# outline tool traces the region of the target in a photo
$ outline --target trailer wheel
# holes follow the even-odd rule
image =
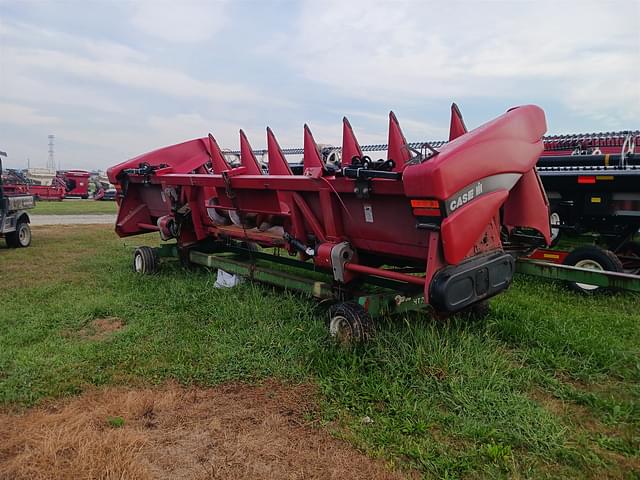
[[[629,274],[640,275],[640,242],[629,241],[624,244],[615,253],[621,257],[627,257],[620,259],[624,272]]]
[[[147,246],[137,247],[134,252],[133,259],[133,270],[137,273],[150,275],[156,273],[159,269],[159,258],[156,249]]]
[[[562,225],[562,219],[558,210],[552,210],[549,216],[549,220],[551,228],[550,230],[551,234],[551,241],[550,245],[551,247],[555,246],[560,241],[561,235],[560,225]]]
[[[591,245],[575,248],[565,259],[563,263],[566,265],[582,268],[603,271],[623,272],[623,265],[613,252]],[[568,282],[571,288],[581,293],[592,294],[602,289],[602,287],[578,282]]]
[[[366,312],[362,306],[354,301],[337,303],[330,308],[327,323],[330,337],[337,343],[342,346],[348,346],[366,342],[373,336],[374,328],[374,324],[370,315]]]
[[[16,231],[6,234],[6,243],[9,248],[23,248],[28,247],[31,243],[32,236],[29,224],[24,220],[19,220],[16,226]]]

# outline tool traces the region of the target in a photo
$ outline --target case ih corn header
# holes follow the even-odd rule
[[[120,194],[116,231],[122,237],[158,231],[163,240],[176,240],[158,250],[140,246],[134,253],[134,269],[147,274],[157,270],[159,254],[179,256],[183,261],[209,266],[282,287],[308,292],[316,297],[335,299],[329,318],[329,332],[340,339],[364,340],[372,329],[371,315],[397,311],[422,310],[429,304],[436,312],[449,313],[472,309],[510,286],[517,257],[551,241],[547,200],[534,166],[543,150],[542,136],[547,128],[543,111],[535,106],[520,106],[468,133],[455,105],[451,117],[450,141],[436,148],[427,144],[419,152],[406,142],[394,114],[390,114],[387,159],[374,161],[364,154],[347,119],[343,119],[342,164],[325,163],[309,128],[304,125],[303,174],[294,175],[272,131],[267,127],[268,175],[263,172],[244,133],[240,132],[240,162],[232,168],[212,135],[153,151],[110,168],[107,175]],[[285,271],[265,267],[266,261],[288,265]],[[381,287],[383,291],[369,290],[365,284]]]

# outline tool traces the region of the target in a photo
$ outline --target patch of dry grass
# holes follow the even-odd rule
[[[401,478],[400,474],[392,473],[380,461],[375,461],[308,424],[308,413],[315,410],[315,392],[308,386],[285,386],[274,381],[260,386],[230,384],[211,389],[184,388],[175,384],[137,390],[120,387],[95,390],[76,398],[52,402],[21,413],[0,414],[0,479],[75,479],[79,478],[194,479],[386,479]],[[122,422],[114,423],[113,418],[121,418]]]
[[[82,339],[90,341],[97,341],[105,339],[115,332],[120,330],[124,327],[124,323],[119,317],[106,317],[102,318],[97,318],[88,323],[87,325],[78,331],[72,334],[70,332],[69,336],[75,336]]]

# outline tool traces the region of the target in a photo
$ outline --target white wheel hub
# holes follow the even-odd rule
[[[559,235],[561,222],[560,215],[556,212],[552,212],[554,213],[551,213],[549,218],[551,227],[551,238],[554,239]],[[555,226],[556,228],[553,227]]]
[[[575,267],[587,269],[601,271],[605,271],[602,265],[596,261],[591,259],[585,259],[578,261],[575,265]],[[586,291],[592,291],[597,290],[600,286],[576,282],[576,286]]]
[[[142,255],[139,254],[135,256],[134,263],[136,272],[142,272],[143,268],[143,262]]]
[[[345,316],[341,315],[336,315],[331,318],[329,325],[329,333],[332,338],[336,339],[341,342],[347,341],[351,338],[352,334],[352,330]]]
[[[30,236],[30,232],[28,228],[29,227],[22,226],[19,230],[18,235],[20,244],[24,246],[25,245],[29,243]]]

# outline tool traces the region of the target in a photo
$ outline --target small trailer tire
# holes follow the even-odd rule
[[[616,255],[612,252],[593,245],[586,245],[577,248],[570,252],[562,264],[576,267],[604,271],[623,272],[623,268],[622,264]],[[603,289],[599,286],[586,284],[578,282],[568,282],[571,288],[581,293],[592,294]]]
[[[329,310],[327,321],[327,325],[330,337],[337,343],[342,346],[346,346],[364,343],[373,337],[374,330],[374,324],[373,320],[363,307],[356,302],[349,301],[335,304]]]
[[[133,257],[133,270],[137,273],[149,275],[159,272],[159,257],[156,249],[148,246],[137,247],[134,252]]]
[[[32,236],[31,232],[30,227],[26,220],[22,219],[18,221],[16,227],[16,231],[6,234],[6,243],[9,248],[24,248],[28,247],[31,243]]]

